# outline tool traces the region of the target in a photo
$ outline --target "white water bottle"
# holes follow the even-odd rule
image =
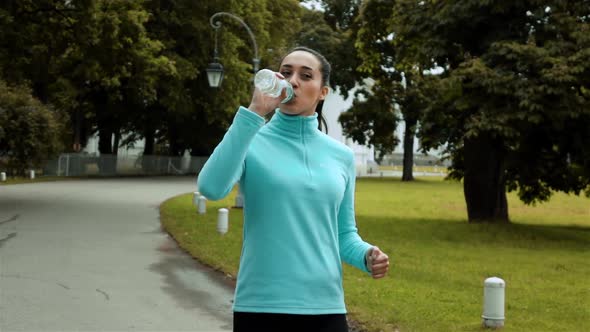
[[[268,69],[262,69],[256,73],[254,81],[255,87],[259,89],[263,93],[276,98],[280,96],[284,88],[286,91],[286,97],[280,103],[286,103],[290,101],[293,97],[294,92],[292,87],[290,83],[285,80],[280,78],[276,76],[276,73]]]

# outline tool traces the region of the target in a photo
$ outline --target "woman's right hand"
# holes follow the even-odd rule
[[[254,112],[263,117],[269,113],[273,111],[279,106],[281,101],[286,97],[286,93],[284,89],[279,97],[273,97],[266,94],[262,93],[259,89],[255,88],[250,105],[248,108],[250,111]],[[283,75],[279,73],[275,73],[280,79],[284,79]]]

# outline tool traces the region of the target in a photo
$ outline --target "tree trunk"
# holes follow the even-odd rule
[[[103,126],[99,128],[99,141],[98,145],[99,151],[101,155],[98,163],[100,175],[112,175],[116,174],[116,156],[113,155],[112,150],[112,138],[113,132],[109,126],[103,124]]]
[[[153,155],[154,153],[155,139],[155,131],[153,128],[149,127],[147,128],[146,128],[144,132],[145,144],[144,148],[143,155]]]
[[[505,183],[505,169],[503,148],[501,144],[485,134],[480,134],[480,136],[475,138],[465,139],[464,148],[464,163],[465,168],[464,181],[464,193],[466,201],[468,213],[468,218],[470,223],[482,222],[509,223]]]
[[[114,140],[112,148],[112,154],[114,155],[118,155],[118,152],[120,140],[121,134],[120,135],[120,130],[116,130],[114,134]]]
[[[178,141],[178,136],[174,133],[170,133],[168,137],[169,142],[169,146],[168,153],[171,156],[179,156],[183,150],[180,145]]]
[[[406,120],[405,123],[406,124],[403,141],[404,150],[403,155],[403,168],[402,181],[414,181],[413,172],[413,166],[414,162],[413,157],[413,152],[415,132],[417,121],[415,120]]]
[[[105,126],[99,128],[99,137],[98,148],[101,155],[104,154],[112,154],[112,130],[111,130]]]
[[[143,154],[141,158],[142,168],[143,173],[149,173],[153,172],[154,164],[153,166],[154,160],[155,136],[155,129],[151,125],[147,125],[144,131],[144,135],[145,143]]]
[[[72,150],[78,154],[81,150],[82,146],[81,141],[82,133],[81,135],[82,129],[81,130],[82,123],[82,119],[81,110],[77,107],[75,111],[74,109],[73,121],[72,121],[74,125],[74,141],[72,146]]]

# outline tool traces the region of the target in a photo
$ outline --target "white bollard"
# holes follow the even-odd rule
[[[207,201],[206,197],[201,195],[200,197],[199,195],[198,206],[198,213],[201,214],[205,214],[206,212],[206,201]]]
[[[198,202],[200,195],[199,191],[195,191],[193,194],[193,202],[194,206],[198,206]]]
[[[6,180],[6,174],[5,172],[1,172],[0,175],[0,180],[1,182],[5,182]]]
[[[221,235],[224,235],[228,230],[228,209],[224,208],[220,208],[218,211],[217,230]]]
[[[31,180],[34,179],[35,179],[35,172],[34,170],[30,170],[29,177]]]
[[[505,281],[496,277],[486,278],[484,282],[484,305],[482,317],[482,326],[490,328],[499,328],[503,327],[505,318],[504,313],[505,287]]]

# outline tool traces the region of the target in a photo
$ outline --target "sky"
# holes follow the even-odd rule
[[[300,4],[303,6],[309,9],[323,11],[321,7],[321,3],[320,1],[312,0],[308,0],[305,2]]]

